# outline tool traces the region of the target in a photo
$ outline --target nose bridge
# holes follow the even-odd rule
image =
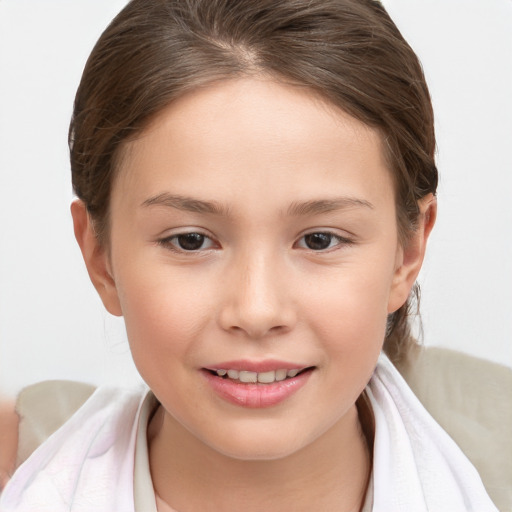
[[[242,253],[233,263],[227,299],[223,307],[222,316],[223,327],[232,331],[242,331],[252,338],[260,338],[271,332],[284,331],[292,327],[294,319],[293,309],[287,290],[283,287],[284,283],[283,274],[285,270],[280,257],[274,251],[260,247],[253,248]]]
[[[245,309],[263,312],[271,310],[274,303],[278,297],[278,284],[275,273],[275,268],[278,264],[277,258],[270,254],[264,254],[260,250],[242,264],[242,275],[240,276],[243,281],[240,298],[239,298],[241,306]]]

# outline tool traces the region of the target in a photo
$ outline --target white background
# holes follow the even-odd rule
[[[136,379],[121,321],[106,314],[90,283],[73,238],[69,207],[72,198],[66,139],[73,98],[86,57],[106,24],[122,6],[125,0],[0,0],[0,390],[12,394],[28,383],[51,378],[66,378],[98,383],[123,383]],[[439,193],[439,217],[421,279],[423,291],[422,308],[426,344],[449,347],[512,366],[512,0],[384,0],[384,4],[422,60],[433,97],[439,148],[438,162],[441,178]]]

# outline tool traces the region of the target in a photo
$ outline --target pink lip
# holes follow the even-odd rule
[[[217,376],[205,369],[202,372],[212,389],[223,399],[235,405],[250,408],[264,408],[278,405],[290,397],[306,384],[313,371],[309,370],[303,372],[292,378],[288,378],[282,381],[277,381],[270,384],[262,384],[244,383],[234,380]],[[278,366],[265,371],[282,368],[284,366]],[[228,366],[229,369],[237,369],[232,366]],[[249,368],[249,371],[256,371]],[[290,369],[297,368],[296,366]],[[246,365],[244,368],[248,369]]]

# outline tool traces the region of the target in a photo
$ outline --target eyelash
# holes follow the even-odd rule
[[[192,231],[175,234],[161,239],[157,241],[158,245],[177,253],[184,254],[199,254],[203,252],[218,248],[218,243],[216,248],[215,246],[216,242],[212,238],[205,234],[198,231]],[[312,231],[301,236],[294,244],[295,247],[309,251],[313,253],[327,253],[337,249],[341,246],[349,246],[354,244],[353,240],[349,238],[341,236],[328,230],[323,231]],[[181,237],[193,236],[192,235],[196,237],[196,241],[200,243],[200,247],[196,248],[188,249],[181,247],[174,243]],[[324,248],[315,249],[308,247],[306,242],[301,247],[301,241],[305,241],[307,237],[317,237],[321,243],[324,236],[329,238],[323,242],[328,241],[328,246]],[[209,247],[203,248],[204,242],[209,242]],[[333,241],[337,242],[333,245],[330,245]],[[190,240],[193,244],[195,240]],[[201,240],[197,240],[198,236]]]

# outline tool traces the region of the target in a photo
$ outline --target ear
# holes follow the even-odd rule
[[[418,202],[420,211],[417,228],[415,232],[407,242],[406,246],[401,248],[397,255],[397,261],[388,304],[388,313],[391,313],[399,309],[406,301],[419,273],[424,259],[428,238],[435,223],[437,212],[437,200],[433,194],[428,194]]]
[[[115,281],[112,274],[108,250],[104,245],[100,243],[96,235],[92,221],[83,202],[78,199],[71,204],[71,212],[73,220],[75,237],[80,247],[85,264],[90,278],[108,312],[117,316],[122,316],[122,312],[117,292]]]

